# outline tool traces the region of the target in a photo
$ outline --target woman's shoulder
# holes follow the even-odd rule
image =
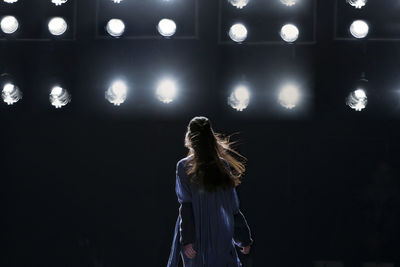
[[[177,163],[177,167],[184,167],[186,162],[192,157],[193,157],[193,155],[189,155],[191,156],[188,156],[179,160]]]

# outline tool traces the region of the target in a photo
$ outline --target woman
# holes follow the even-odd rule
[[[240,184],[240,179],[245,170],[244,164],[231,155],[232,153],[244,159],[240,154],[230,148],[231,143],[214,132],[209,121],[206,117],[195,117],[190,122],[187,129],[185,140],[185,145],[189,150],[188,156],[177,163],[176,172],[176,193],[180,205],[178,218],[175,226],[174,237],[167,267],[177,267],[181,256],[185,267],[242,267],[234,245],[241,247],[241,253],[249,254],[250,247],[253,242],[247,222],[239,209],[239,202],[235,187]]]

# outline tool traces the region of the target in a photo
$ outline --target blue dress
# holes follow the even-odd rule
[[[187,157],[177,162],[176,173],[176,184],[175,188],[179,204],[188,202],[192,202],[195,232],[195,241],[193,245],[196,255],[193,259],[187,258],[183,251],[183,247],[180,241],[180,229],[181,217],[179,214],[176,222],[171,250],[168,262],[167,267],[177,267],[181,256],[185,267],[241,267],[242,265],[239,259],[234,244],[243,247],[252,242],[248,225],[239,209],[239,201],[235,187],[228,189],[219,188],[216,192],[208,192],[199,187],[190,184],[186,173],[185,164]],[[235,215],[240,214],[242,227],[236,230],[235,225]]]

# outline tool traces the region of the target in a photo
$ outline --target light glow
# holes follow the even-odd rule
[[[168,103],[172,102],[175,98],[177,93],[177,89],[176,84],[173,80],[169,79],[164,79],[166,80],[162,80],[158,85],[156,91],[156,95],[158,99],[162,102],[167,104]]]
[[[127,95],[127,87],[125,83],[121,81],[116,81],[112,83],[112,84],[105,93],[105,98],[111,103],[117,106],[125,102]]]
[[[1,96],[2,96],[3,101],[9,105],[11,105],[17,102],[22,98],[22,94],[18,87],[15,85],[11,83],[5,83],[3,87]]]
[[[239,9],[241,9],[246,6],[249,2],[249,0],[229,0],[230,4],[235,7]]]
[[[228,98],[228,104],[234,109],[238,111],[242,111],[248,107],[250,99],[250,93],[248,87],[244,85],[238,85],[232,92]]]
[[[240,23],[239,23],[232,25],[229,31],[229,37],[234,41],[240,43],[244,41],[247,37],[248,32],[247,31],[246,27],[242,24]]]
[[[63,88],[59,86],[54,86],[51,91],[50,96],[50,103],[57,108],[60,108],[68,104],[71,100],[70,93],[69,95],[68,91]]]
[[[280,35],[283,40],[290,43],[296,41],[298,38],[299,36],[299,32],[298,27],[292,24],[286,24],[281,28]]]
[[[281,88],[279,93],[278,100],[281,105],[282,106],[288,109],[292,109],[297,106],[298,103],[300,99],[300,93],[299,89],[296,85],[292,84],[286,84]]]
[[[296,4],[297,2],[297,0],[280,0],[281,3],[287,6],[292,6]]]
[[[67,2],[69,0],[51,0],[51,2],[57,6],[59,6]]]
[[[125,25],[123,21],[119,19],[113,19],[109,20],[106,27],[106,31],[112,36],[114,37],[118,37],[122,36],[125,30]]]
[[[359,39],[361,38],[365,38],[368,34],[369,30],[369,26],[368,25],[365,21],[361,20],[357,20],[353,22],[350,27],[350,32],[354,37]]]
[[[59,36],[65,33],[68,27],[67,23],[64,18],[59,17],[55,17],[51,19],[48,24],[48,28],[50,33],[55,36]]]
[[[6,16],[1,19],[0,26],[3,32],[7,34],[11,34],[15,32],[16,32],[19,27],[19,23],[15,16]]]
[[[351,108],[357,111],[360,111],[367,107],[366,106],[368,101],[366,93],[364,89],[359,88],[354,91],[350,93],[346,100],[347,105]]]
[[[367,2],[367,0],[346,0],[347,3],[354,7],[359,9],[365,6]]]
[[[173,20],[163,18],[165,19],[160,20],[158,24],[157,29],[160,34],[165,37],[169,37],[174,35],[176,31],[177,27],[175,22]]]

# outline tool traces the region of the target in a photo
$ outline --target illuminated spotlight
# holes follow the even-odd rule
[[[292,6],[296,4],[297,2],[297,0],[280,0],[281,3],[287,6]]]
[[[51,0],[51,2],[57,6],[61,5],[67,2],[69,0]]]
[[[3,101],[9,105],[11,105],[19,101],[22,97],[22,93],[17,86],[12,83],[5,83],[3,87],[1,96],[2,96]]]
[[[249,1],[250,0],[229,0],[230,4],[235,7],[239,9],[241,9],[247,5]]]
[[[237,24],[232,25],[229,31],[229,37],[234,41],[239,43],[244,41],[247,37],[248,32],[247,31],[246,27],[242,24],[241,23],[237,23]]]
[[[169,79],[164,79],[166,80],[162,80],[158,85],[156,91],[156,95],[158,99],[162,102],[167,104],[168,103],[172,102],[176,97],[177,91],[176,85],[174,81]]]
[[[125,30],[125,25],[123,21],[119,19],[110,19],[107,24],[106,29],[106,30],[111,36],[116,37],[121,37]]]
[[[347,105],[351,108],[357,111],[360,111],[366,107],[368,101],[367,98],[366,92],[362,89],[358,89],[350,93],[346,100]]]
[[[4,2],[12,4],[13,3],[17,2],[19,0],[4,0]]]
[[[293,109],[298,103],[300,99],[300,93],[298,87],[292,84],[289,84],[282,87],[279,93],[278,99],[280,104],[284,107],[288,109]]]
[[[169,19],[161,19],[158,24],[157,29],[160,34],[165,37],[169,37],[175,34],[176,32],[177,27],[175,22],[173,20]]]
[[[365,21],[361,20],[356,20],[351,24],[350,28],[350,32],[354,37],[359,39],[367,36],[369,31],[369,27],[367,23]]]
[[[237,110],[238,111],[242,111],[248,107],[250,98],[250,93],[247,87],[243,85],[238,85],[233,91],[228,98],[228,103],[232,108]]]
[[[365,6],[367,2],[367,0],[346,0],[347,3],[356,8],[361,8]]]
[[[286,24],[281,28],[280,35],[283,40],[290,43],[296,41],[298,38],[299,36],[299,32],[298,27],[292,24]]]
[[[50,33],[55,36],[59,36],[65,33],[68,27],[67,23],[64,18],[59,17],[55,17],[49,20],[48,27]]]
[[[6,16],[2,18],[0,24],[2,31],[7,34],[11,34],[18,30],[19,25],[18,20],[13,16]]]
[[[111,1],[118,4],[122,2],[122,0],[113,0]]]
[[[51,104],[57,108],[60,108],[66,105],[71,101],[71,97],[67,90],[59,86],[54,86],[51,91],[50,96],[50,100]]]
[[[111,103],[117,106],[118,106],[123,103],[126,99],[127,95],[127,87],[125,83],[121,81],[116,81],[112,83],[112,84],[105,93],[105,98]]]

